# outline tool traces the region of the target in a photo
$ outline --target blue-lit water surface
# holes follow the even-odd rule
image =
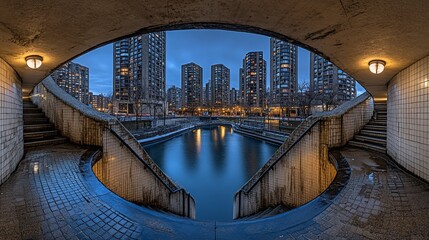
[[[145,147],[146,151],[168,176],[191,193],[196,202],[196,211],[197,219],[204,220],[231,221],[233,209],[233,198],[234,194],[270,157],[278,147],[267,142],[247,137],[233,132],[232,128],[227,126],[218,126],[214,127],[205,127],[193,130],[170,140],[160,143]]]

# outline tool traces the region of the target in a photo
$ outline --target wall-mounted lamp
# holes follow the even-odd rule
[[[30,55],[32,56],[27,56],[25,59],[28,67],[35,69],[39,68],[42,64],[43,58],[41,56],[35,55]]]
[[[377,74],[381,74],[379,73],[383,72],[386,62],[382,60],[373,60],[368,63],[369,67],[369,69],[372,73]]]

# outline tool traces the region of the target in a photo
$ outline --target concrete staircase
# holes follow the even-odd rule
[[[270,207],[264,210],[249,216],[240,218],[236,220],[244,220],[242,221],[252,220],[274,216],[276,215],[287,211],[291,209],[287,207],[282,205],[279,205],[275,207]]]
[[[387,102],[376,102],[374,106],[374,112],[373,119],[366,125],[363,128],[359,133],[355,135],[353,140],[349,141],[348,145],[372,150],[385,153],[386,151],[386,142],[387,120]]]
[[[24,147],[34,147],[44,145],[49,145],[63,143],[67,142],[68,140],[60,135],[59,130],[55,129],[54,125],[50,123],[48,118],[45,115],[40,108],[33,104],[29,98],[24,98],[23,101],[24,108],[23,109],[24,133]]]

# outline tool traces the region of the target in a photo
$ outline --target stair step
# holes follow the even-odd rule
[[[241,220],[251,220],[269,217],[274,216],[276,215],[287,211],[290,210],[290,209],[285,206],[281,205],[279,205],[275,207],[270,207],[264,210],[249,216],[238,219]]]
[[[239,219],[242,220],[249,220],[258,219],[262,217],[266,214],[268,214],[271,210],[272,212],[272,208],[270,208],[272,207],[268,208],[264,210],[249,216],[242,218]]]
[[[387,110],[387,104],[375,104],[374,106],[374,110],[379,111],[383,111]]]
[[[42,112],[42,109],[38,108],[24,108],[23,110],[24,114],[29,113],[37,113]]]
[[[372,137],[361,135],[360,136],[359,134],[354,136],[355,140],[357,140],[363,142],[368,142],[383,146],[386,146],[386,139],[380,138]]]
[[[34,118],[28,119],[30,118],[24,118],[24,125],[29,125],[40,124],[49,123],[49,119],[45,117],[41,118]]]
[[[26,118],[44,118],[45,116],[46,115],[42,112],[30,113],[24,112],[23,117]]]
[[[369,149],[376,151],[385,153],[386,152],[386,148],[375,144],[366,143],[358,141],[352,140],[351,139],[348,143],[348,145],[362,148]]]
[[[24,106],[24,110],[26,108],[38,108],[37,105],[32,104],[28,104],[24,103],[23,108]]]
[[[53,130],[55,129],[53,124],[49,123],[45,124],[36,124],[24,125],[24,133],[37,132],[48,131]]]
[[[26,142],[24,143],[24,147],[34,147],[46,145],[59,144],[68,142],[68,139],[63,137],[55,137],[55,138],[43,140],[32,141]]]
[[[363,129],[366,130],[378,130],[385,131],[387,130],[387,126],[385,125],[374,125],[369,124],[365,125]]]
[[[24,140],[25,142],[33,140],[39,140],[48,139],[59,135],[59,131],[55,129],[55,130],[44,131],[36,132],[30,132],[24,133]]]
[[[282,205],[279,205],[273,209],[268,213],[263,216],[264,217],[268,217],[277,215],[287,211],[290,210],[290,209]]]
[[[387,121],[385,120],[372,120],[366,125],[382,125],[386,126],[387,125]]]
[[[386,138],[386,131],[369,130],[362,129],[359,134],[367,136],[371,136],[376,137]]]

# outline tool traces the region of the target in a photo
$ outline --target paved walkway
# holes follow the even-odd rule
[[[141,227],[130,221],[105,203],[94,197],[87,189],[78,167],[80,157],[86,150],[71,144],[60,145],[35,148],[26,153],[25,159],[21,162],[17,170],[6,183],[0,186],[0,239],[124,239],[140,237]]]
[[[336,238],[353,239],[429,239],[429,185],[395,167],[386,163],[384,155],[353,148],[345,148],[341,150],[342,155],[346,158],[352,170],[348,184],[324,211],[303,224],[292,226],[287,224],[296,220],[290,216],[305,215],[309,208],[299,208],[276,217],[246,222],[224,223],[189,221],[183,219],[175,220],[170,217],[154,219],[159,224],[151,224],[147,219],[154,215],[144,215],[144,221],[140,221],[136,214],[121,210],[116,203],[111,202],[88,190],[91,189],[79,169],[79,159],[86,149],[70,144],[51,146],[29,150],[17,170],[6,183],[0,186],[0,239],[165,239],[169,238],[190,239],[285,239],[289,238],[306,239],[332,239]],[[167,234],[161,227],[163,220],[170,227]],[[175,232],[187,233],[186,237]],[[184,224],[188,229],[184,231]]]

